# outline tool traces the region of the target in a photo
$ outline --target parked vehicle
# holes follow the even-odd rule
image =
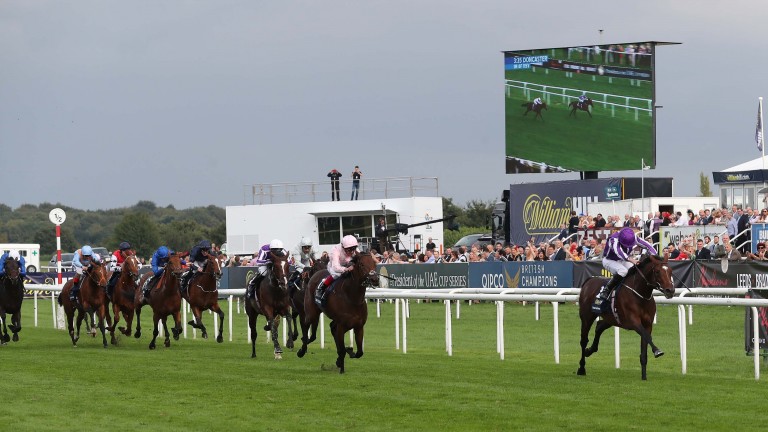
[[[26,272],[32,273],[37,272],[40,266],[40,260],[39,256],[40,250],[40,244],[35,244],[7,243],[9,244],[0,244],[0,254],[6,253],[12,250],[18,250],[21,256],[24,257],[26,268]]]
[[[477,243],[480,247],[484,247],[485,245],[493,243],[493,239],[491,234],[479,234],[470,234],[463,237],[456,242],[452,247],[452,249],[457,250],[461,246],[465,246],[469,250],[471,246]]]
[[[61,265],[62,271],[70,271],[72,267],[72,261],[74,257],[74,253],[61,253]],[[43,270],[49,272],[53,272],[57,271],[57,255],[54,253],[51,258],[48,262],[46,266],[43,267]]]

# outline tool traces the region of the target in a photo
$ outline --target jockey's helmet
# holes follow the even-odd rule
[[[347,235],[345,236],[344,236],[341,243],[343,248],[346,250],[346,249],[357,248],[358,244],[357,238],[351,235]]]
[[[92,256],[93,252],[92,248],[88,245],[84,245],[81,249],[81,252],[83,256]]]
[[[269,245],[270,249],[283,249],[284,246],[282,241],[278,239],[273,239],[270,243]]]
[[[202,240],[201,242],[200,240],[199,247],[202,249],[211,249],[212,246],[210,241],[206,240]]]
[[[20,261],[20,254],[18,250],[10,250],[8,256],[8,257],[18,261],[19,259]]]
[[[302,248],[305,247],[312,247],[313,244],[311,239],[307,237],[302,237],[300,241],[300,245]]]
[[[169,255],[169,250],[166,246],[162,246],[158,248],[157,253],[158,258],[167,258]]]
[[[123,251],[131,249],[131,244],[126,241],[124,241],[120,243],[118,247],[120,251]]]
[[[619,243],[623,246],[629,248],[635,246],[636,242],[636,238],[633,230],[628,227],[624,227],[619,233]]]

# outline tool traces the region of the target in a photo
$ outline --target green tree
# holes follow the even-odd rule
[[[494,206],[494,201],[489,201],[485,202],[477,200],[473,200],[467,203],[465,214],[465,221],[462,225],[478,227],[489,227]],[[489,231],[491,228],[485,228],[484,231]]]
[[[125,215],[119,223],[115,227],[113,234],[113,240],[116,244],[124,240],[130,242],[133,247],[139,256],[149,257],[153,253],[155,248],[159,246],[160,240],[157,224],[152,219],[147,212],[134,212]]]
[[[208,230],[208,236],[211,242],[220,245],[226,242],[226,222],[221,222],[220,224]]]
[[[700,196],[703,197],[713,197],[712,192],[710,186],[709,177],[702,172],[700,172]]]
[[[184,251],[188,250],[204,237],[206,237],[205,228],[194,221],[188,220],[177,220],[165,225],[160,226],[160,234],[161,242],[173,250],[178,251]]]

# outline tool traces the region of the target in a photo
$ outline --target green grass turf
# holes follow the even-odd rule
[[[508,97],[505,96],[506,112],[506,155],[550,164],[578,171],[593,171],[637,169],[641,159],[653,161],[653,119],[647,112],[640,111],[636,120],[634,111],[616,107],[614,112],[597,101],[592,108],[592,119],[586,112],[578,111],[575,116],[570,116],[569,103],[576,99],[549,95],[548,109],[542,112],[543,119],[536,119],[531,111],[524,117],[525,108],[521,105],[542,94],[533,90],[528,97],[519,89],[512,88]],[[630,85],[630,80],[614,78],[610,85],[607,77],[595,77],[588,75],[574,74],[572,78],[566,77],[564,72],[550,70],[545,75],[545,70],[544,69],[507,71],[506,78],[533,83],[545,83],[549,85],[574,89],[579,92],[567,92],[572,96],[580,94],[580,90],[649,99],[653,98],[651,84],[643,81],[640,87]],[[647,108],[647,103],[630,100],[630,105]],[[609,99],[614,103],[619,103],[617,99]]]
[[[621,369],[614,369],[613,329],[606,332],[600,352],[587,359],[587,376],[575,376],[580,354],[577,309],[571,304],[560,306],[561,363],[554,364],[552,305],[542,305],[541,320],[535,321],[533,305],[507,304],[505,311],[505,361],[495,351],[495,309],[493,304],[462,305],[460,320],[453,319],[453,357],[446,355],[444,343],[444,304],[411,302],[406,355],[395,349],[393,304],[383,304],[380,319],[371,303],[364,358],[347,361],[347,372],[340,376],[332,366],[336,357],[329,344],[324,350],[315,342],[303,360],[286,350],[283,361],[275,360],[260,328],[256,359],[251,359],[243,313],[235,316],[235,341],[217,344],[211,339],[184,339],[149,352],[146,310],[143,339],[122,338],[119,345],[103,349],[98,338],[84,337],[74,349],[65,331],[51,329],[50,304],[40,303],[40,327],[34,328],[30,301],[25,303],[21,341],[0,347],[2,369],[0,415],[3,430],[330,430],[500,430],[755,430],[767,377],[755,382],[752,358],[743,355],[743,308],[696,307],[694,324],[688,328],[688,374],[681,375],[676,308],[660,306],[654,340],[667,355],[648,361],[648,381],[640,381],[638,335],[621,331]],[[206,314],[207,325],[212,329],[212,316]]]

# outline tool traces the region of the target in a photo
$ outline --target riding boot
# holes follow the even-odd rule
[[[623,277],[620,274],[616,273],[608,283],[602,288],[596,297],[591,310],[595,313],[602,313],[602,307],[603,303],[607,300],[612,290],[619,284]]]
[[[153,275],[153,276],[149,278],[145,284],[142,291],[142,295],[145,300],[148,300],[151,292],[151,288],[154,282],[157,278],[158,277],[157,275]]]
[[[333,278],[330,274],[329,276],[323,279],[320,283],[316,289],[315,296],[315,303],[322,306],[323,298],[325,293],[325,289],[333,282]]]
[[[70,300],[71,302],[75,302],[79,294],[80,284],[80,280],[76,280],[75,282],[74,280],[70,293]]]
[[[255,294],[256,288],[260,282],[261,276],[257,273],[249,282],[247,289],[247,297],[250,298],[255,298]]]
[[[193,275],[193,270],[189,269],[182,275],[181,280],[180,288],[181,288],[183,292],[185,290],[188,283]]]

